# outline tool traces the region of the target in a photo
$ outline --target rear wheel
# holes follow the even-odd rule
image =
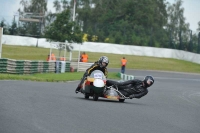
[[[98,94],[94,94],[93,96],[93,100],[96,101],[97,101],[99,97]]]
[[[119,99],[119,102],[124,102],[126,100],[124,99]]]

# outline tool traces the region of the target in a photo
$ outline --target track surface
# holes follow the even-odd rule
[[[200,131],[200,75],[196,75],[183,73],[158,72],[153,71],[126,70],[127,73],[133,75],[137,78],[142,79],[146,75],[153,75],[155,78],[155,83],[149,90],[149,94],[140,99],[125,100],[124,104],[117,101],[114,101],[101,98],[97,101],[93,101],[91,97],[89,100],[84,99],[82,94],[75,94],[74,91],[79,81],[63,83],[50,83],[42,82],[20,81],[0,81],[0,133],[80,133],[134,133],[196,133]],[[119,71],[119,69],[111,69],[108,71]]]

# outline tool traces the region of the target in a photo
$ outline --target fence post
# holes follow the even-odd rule
[[[129,80],[133,80],[135,77],[133,75],[129,75],[121,73],[120,74],[121,80],[125,81]]]
[[[189,47],[189,51],[192,52],[193,52],[193,45],[192,34],[192,30],[190,30],[190,36]]]
[[[198,46],[197,53],[200,53],[200,33],[199,31],[198,38]]]
[[[180,29],[179,34],[179,50],[180,50],[184,49],[182,47],[182,31]]]
[[[4,28],[0,27],[0,59],[2,56],[2,41],[3,29]]]

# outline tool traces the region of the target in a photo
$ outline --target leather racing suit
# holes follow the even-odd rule
[[[145,88],[143,81],[136,79],[132,79],[134,80],[123,81],[125,82],[119,82],[111,80],[107,80],[106,85],[109,86],[113,85],[118,87],[118,89],[121,93],[127,97],[134,98],[138,98],[138,99],[144,96],[148,93],[148,90],[146,86]]]

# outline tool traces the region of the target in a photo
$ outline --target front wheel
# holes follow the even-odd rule
[[[85,93],[85,99],[89,99],[89,94]]]
[[[99,97],[98,94],[94,94],[93,96],[93,100],[96,101],[97,101]]]
[[[124,99],[119,99],[119,102],[124,102],[126,100]]]

